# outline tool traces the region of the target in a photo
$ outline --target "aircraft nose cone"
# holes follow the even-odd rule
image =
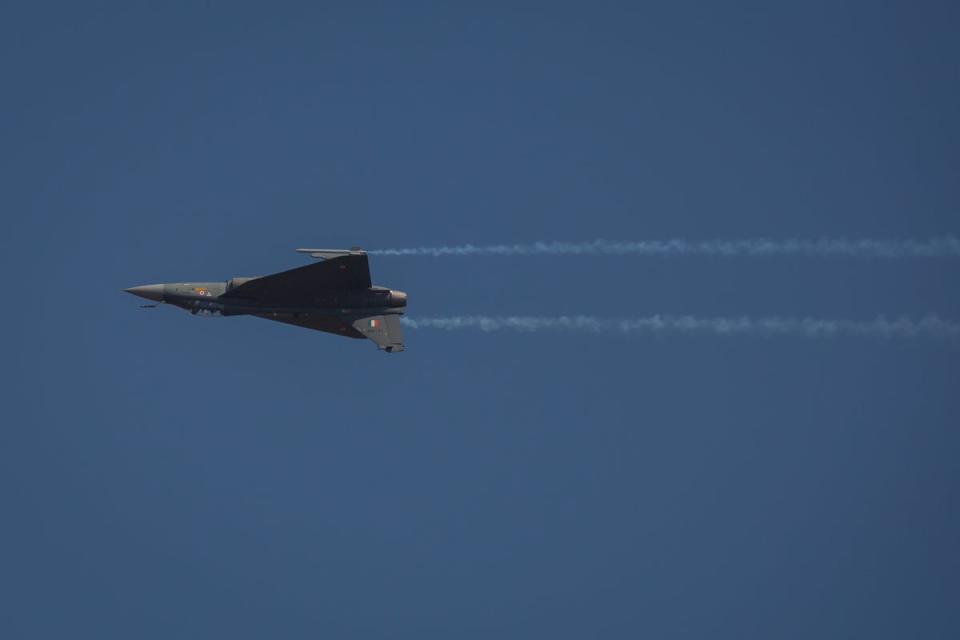
[[[160,284],[156,284],[152,285],[142,285],[124,289],[124,291],[151,301],[160,302],[163,300],[163,293],[164,285]]]

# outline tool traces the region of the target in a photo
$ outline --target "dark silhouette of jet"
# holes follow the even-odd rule
[[[240,277],[218,282],[196,282],[143,285],[129,288],[124,291],[154,302],[153,306],[163,303],[183,308],[194,314],[234,316],[250,315],[356,339],[369,338],[381,349],[391,353],[404,349],[400,321],[407,303],[407,294],[401,291],[372,285],[367,254],[357,246],[348,250],[302,249],[296,250],[322,260],[317,263],[261,277]]]

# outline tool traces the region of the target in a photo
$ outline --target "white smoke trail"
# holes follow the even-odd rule
[[[606,255],[685,256],[693,255],[730,257],[743,256],[828,256],[866,258],[945,258],[960,257],[960,239],[953,236],[943,236],[922,241],[909,239],[891,240],[865,239],[823,238],[813,240],[797,239],[776,240],[763,238],[722,240],[694,241],[680,239],[621,242],[602,240],[587,242],[537,242],[530,244],[507,244],[476,246],[471,244],[448,246],[380,249],[368,251],[369,254],[392,256],[522,256],[545,255]]]
[[[888,339],[895,338],[931,338],[947,340],[960,340],[960,324],[931,315],[915,320],[905,317],[889,319],[882,316],[870,321],[858,321],[801,317],[711,317],[658,315],[632,318],[603,318],[591,316],[532,317],[528,316],[477,316],[462,316],[414,318],[402,317],[401,322],[412,329],[468,330],[472,329],[487,332],[506,330],[529,332],[551,330],[599,333],[648,334],[694,334],[699,333],[726,336],[746,335],[791,336],[810,338],[829,338],[847,336]]]

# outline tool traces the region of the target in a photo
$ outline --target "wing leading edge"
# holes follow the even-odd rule
[[[266,301],[277,299],[289,300],[301,296],[309,297],[318,290],[361,290],[370,288],[372,284],[369,269],[367,254],[349,254],[289,270],[253,279],[224,293],[222,297]]]
[[[256,317],[332,334],[355,339],[363,339],[367,337],[353,328],[351,324],[340,317],[315,314],[280,314],[269,313],[265,314],[255,314]]]
[[[369,339],[375,343],[379,349],[392,353],[404,350],[402,331],[398,314],[367,316],[328,316],[316,314],[271,314],[257,314],[256,317],[266,319],[355,339]]]

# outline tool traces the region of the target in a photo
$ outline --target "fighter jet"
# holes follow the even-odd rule
[[[408,295],[402,291],[371,285],[367,254],[357,246],[347,250],[323,249],[296,249],[322,261],[320,262],[262,277],[238,277],[222,282],[195,282],[142,285],[123,290],[156,303],[144,307],[154,307],[162,303],[182,308],[194,314],[231,316],[249,315],[356,339],[368,338],[386,352],[398,352],[404,349],[399,317],[404,313]]]

